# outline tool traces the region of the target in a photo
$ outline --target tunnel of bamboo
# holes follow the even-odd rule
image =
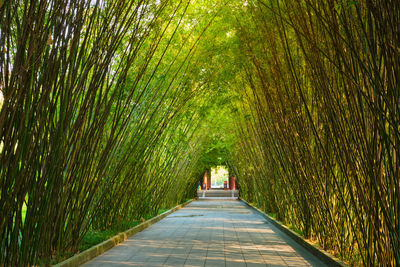
[[[240,187],[240,196],[347,263],[356,266],[400,266],[400,2],[396,0],[149,0],[6,0],[0,2],[0,266],[50,265],[80,251],[80,246],[90,231],[105,231],[129,221],[142,219],[194,197],[205,172],[214,166],[225,165]]]

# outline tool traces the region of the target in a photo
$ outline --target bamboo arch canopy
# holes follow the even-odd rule
[[[140,218],[176,204],[192,196],[206,169],[224,163],[236,178],[243,197],[297,230],[350,264],[393,266],[400,264],[400,199],[399,52],[400,2],[395,0],[325,1],[298,0],[266,1],[140,0],[126,1],[33,0],[33,1],[0,1],[0,107],[0,265],[12,266],[45,265],[76,251],[88,230],[103,230],[127,220]]]

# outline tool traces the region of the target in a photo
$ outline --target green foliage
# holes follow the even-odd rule
[[[368,265],[399,265],[399,228],[399,142],[398,45],[399,1],[344,1],[338,2],[301,0],[263,1],[217,1],[207,0],[185,1],[104,1],[49,1],[2,1],[0,9],[0,91],[0,266],[48,265],[51,259],[74,253],[146,218],[194,196],[198,181],[211,166],[226,165],[238,180],[242,196],[310,238],[317,239],[323,247],[335,251],[344,259]]]
[[[118,234],[118,230],[110,230],[98,231],[92,230],[94,231],[89,230],[85,235],[81,242],[79,246],[79,251],[81,252],[90,248]],[[134,226],[136,225],[132,225],[132,227]],[[138,221],[137,224],[139,223]]]

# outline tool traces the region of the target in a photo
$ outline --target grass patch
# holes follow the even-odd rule
[[[159,215],[169,210],[170,209],[159,209],[158,211],[158,215]]]
[[[79,251],[81,252],[90,248],[91,247],[96,245],[118,234],[118,230],[109,230],[101,231],[89,230],[85,235],[79,247]]]
[[[142,221],[136,220],[134,221],[124,221],[119,224],[118,227],[113,227],[109,229],[105,230],[89,230],[85,235],[79,247],[79,251],[81,252],[90,248],[116,235],[121,232],[123,232],[138,225]]]
[[[304,236],[303,231],[300,230],[291,225],[290,224],[289,229],[295,232],[301,236]]]

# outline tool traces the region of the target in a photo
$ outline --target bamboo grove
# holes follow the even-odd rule
[[[78,252],[79,245],[89,229],[106,229],[125,220],[135,220],[194,197],[197,185],[205,170],[214,165],[225,164],[237,178],[242,197],[268,212],[351,265],[400,266],[400,143],[399,107],[400,61],[400,2],[393,0],[247,0],[222,1],[200,0],[138,0],[134,1],[40,0],[25,1],[9,0],[0,3],[0,265],[9,266],[49,265],[53,258]]]
[[[400,60],[400,1],[297,1],[257,1],[250,7],[246,23],[240,22],[240,38],[249,61],[245,68],[242,82],[246,88],[243,93],[242,113],[236,127],[247,138],[238,139],[238,154],[233,160],[239,176],[243,197],[272,213],[276,213],[277,218],[301,231],[305,237],[316,240],[324,249],[332,251],[339,257],[350,263],[372,266],[395,266],[400,264],[400,160],[399,110]]]

